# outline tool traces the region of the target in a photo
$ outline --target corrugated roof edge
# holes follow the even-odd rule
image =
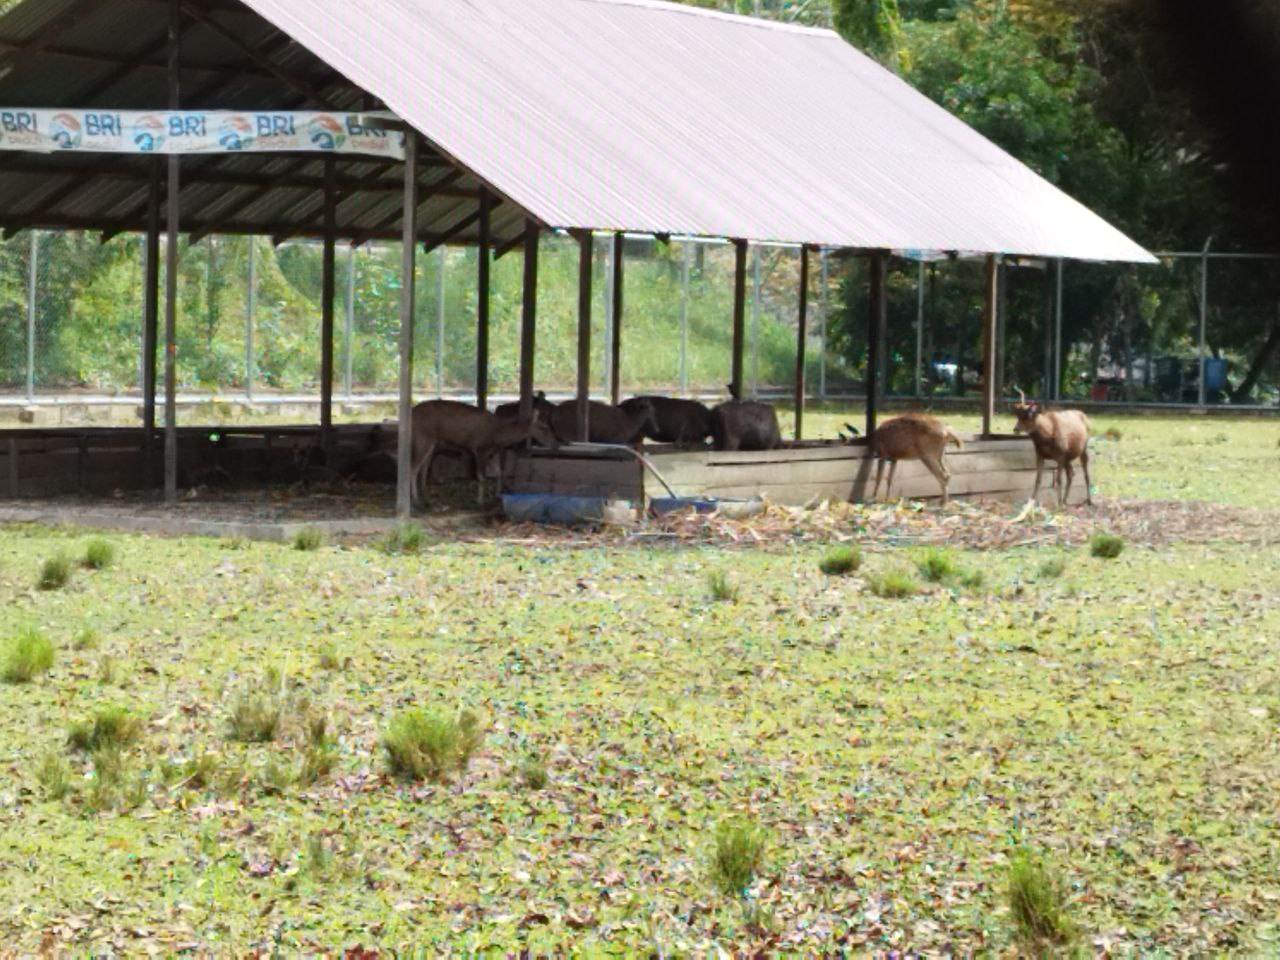
[[[694,16],[731,21],[743,26],[786,32],[825,36],[843,40],[834,30],[772,20],[746,15],[729,13],[680,3],[664,2],[660,0],[576,0],[581,2],[612,6],[627,6],[651,9]]]

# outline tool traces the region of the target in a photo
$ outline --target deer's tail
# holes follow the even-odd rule
[[[954,446],[958,449],[963,448],[963,442],[959,436],[954,431],[949,428],[945,428],[946,438],[946,442]]]

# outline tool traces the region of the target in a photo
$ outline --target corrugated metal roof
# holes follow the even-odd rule
[[[516,240],[528,211],[550,227],[623,230],[867,248],[985,251],[1100,260],[1148,260],[1146,251],[832,33],[646,0],[247,0],[187,0],[220,30],[188,17],[183,32],[183,107],[236,109],[323,107],[227,40],[227,32],[340,110],[389,106],[421,131],[431,148],[422,181],[440,183],[451,157],[465,173],[422,204],[420,220],[424,237],[454,225],[485,185],[507,199],[492,212],[497,243]],[[158,108],[167,104],[164,7],[151,0],[26,0],[0,19],[0,67],[22,46],[61,23],[66,29],[0,74],[0,106]],[[314,236],[322,227],[320,158],[248,155],[183,161],[183,229]],[[0,225],[140,229],[145,225],[147,158],[0,155]],[[343,236],[397,235],[399,169],[374,161],[342,161],[338,227]],[[474,225],[455,238],[475,241]]]
[[[864,248],[958,249],[1101,260],[1150,260],[1141,247],[833,33],[642,0],[243,0],[358,85],[372,92],[443,150],[551,226],[679,233]]]

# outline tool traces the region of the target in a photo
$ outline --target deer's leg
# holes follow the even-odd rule
[[[1063,466],[1066,476],[1065,485],[1059,490],[1059,506],[1065,506],[1068,502],[1069,495],[1074,476],[1074,468],[1069,460],[1065,460]]]
[[[898,462],[897,459],[890,461],[890,465],[885,494],[887,500],[892,500],[892,492],[895,474]]]
[[[1086,504],[1092,506],[1091,489],[1091,483],[1089,473],[1089,455],[1087,449],[1082,452],[1080,459],[1084,476],[1084,481],[1086,485]]]
[[[884,459],[877,459],[877,465],[875,479],[872,493],[871,502],[875,502],[878,498],[878,494],[884,466]]]
[[[419,450],[417,456],[411,460],[411,494],[416,506],[421,507],[425,505],[425,489],[436,447],[436,443],[433,441],[428,443]]]
[[[1037,451],[1036,458],[1036,475],[1031,500],[1038,502],[1038,497],[1041,486],[1042,478],[1042,473],[1044,461],[1043,457]]]
[[[928,470],[933,474],[940,484],[942,496],[941,503],[945,506],[949,501],[948,487],[950,476],[943,463],[931,456],[922,456],[921,460]]]

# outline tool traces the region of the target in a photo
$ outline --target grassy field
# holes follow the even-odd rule
[[[658,548],[429,543],[419,552],[391,555],[375,544],[347,547],[114,537],[83,567],[91,535],[17,526],[0,530],[0,676],[25,663],[33,679],[0,685],[0,951],[338,950],[354,947],[685,954],[723,949],[979,952],[1033,951],[1009,899],[1010,864],[1028,851],[1060,885],[1064,948],[1164,954],[1280,951],[1280,590],[1280,546],[1130,544],[1114,561],[1056,545],[931,557],[940,584],[922,578],[923,554],[865,541],[862,568],[840,577],[819,573],[827,545]],[[1120,435],[1097,446],[1103,493],[1277,507],[1266,481],[1280,453],[1273,423],[1098,418]],[[392,721],[414,707],[449,721],[469,711],[480,735],[468,767],[440,783],[392,776],[383,742]],[[718,824],[747,822],[765,841],[756,869],[724,883],[750,856],[715,856]],[[896,573],[918,594],[888,599]],[[65,586],[39,590],[36,580],[63,572]],[[42,673],[40,637],[52,641],[52,665]]]

